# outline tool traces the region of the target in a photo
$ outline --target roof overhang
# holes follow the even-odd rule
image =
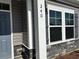
[[[57,2],[68,5],[78,8],[79,8],[79,0],[49,0],[47,1],[52,1]]]

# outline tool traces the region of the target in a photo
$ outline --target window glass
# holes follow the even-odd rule
[[[10,10],[10,8],[9,4],[0,3],[0,9],[3,10]]]
[[[74,19],[74,15],[72,14],[70,14],[70,19]]]
[[[69,13],[65,13],[65,19],[69,19]]]
[[[67,26],[68,25],[70,24],[68,19],[67,18],[65,22]]]
[[[74,14],[69,13],[65,13],[65,21],[66,25],[74,25]],[[72,26],[66,26],[66,39],[69,39],[74,38],[74,27]]]
[[[49,13],[50,13],[50,17],[55,17],[55,11],[50,10]]]
[[[3,8],[1,9],[5,10],[9,10],[9,4],[3,4]]]
[[[10,35],[11,32],[10,27],[10,14],[7,12],[1,12],[0,10],[0,35]]]
[[[50,17],[50,25],[61,25],[62,23],[62,19],[61,12],[57,11],[50,10],[49,12],[50,16],[49,19]]]
[[[69,39],[74,38],[74,27],[66,27],[66,39]]]
[[[74,25],[74,21],[72,20],[70,20],[70,25]]]
[[[50,42],[52,42],[62,40],[62,28],[60,27],[51,27],[50,30]]]
[[[0,10],[1,8],[1,2],[0,4]]]
[[[51,17],[50,20],[50,25],[54,25],[55,23],[55,19]]]
[[[57,11],[55,11],[56,13],[56,18],[60,18],[61,20],[61,12]]]
[[[65,13],[65,24],[68,25],[74,25],[74,15],[70,13]]]
[[[56,25],[61,25],[61,19],[56,19]]]

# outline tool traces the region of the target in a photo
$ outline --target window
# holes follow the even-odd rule
[[[0,3],[0,10],[10,10],[10,8],[9,4]]]
[[[49,17],[50,25],[49,24],[50,28],[50,42],[58,41],[62,40],[62,13],[59,11],[49,10],[49,15],[50,13]]]
[[[69,39],[74,38],[74,14],[69,13],[65,13],[65,22],[66,26],[65,30],[66,34],[66,39]]]
[[[48,4],[48,21],[47,19],[48,23],[47,22],[48,26],[47,28],[49,29],[47,29],[48,31],[47,35],[49,36],[47,38],[49,39],[46,41],[50,42],[47,44],[51,45],[61,43],[67,41],[73,40],[76,38],[74,37],[79,35],[75,35],[75,32],[78,32],[74,30],[77,30],[78,29],[78,25],[77,24],[75,29],[75,21],[74,23],[75,19],[74,14],[74,10],[63,7],[54,5]]]

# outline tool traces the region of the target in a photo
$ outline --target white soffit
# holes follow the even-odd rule
[[[68,4],[69,5],[73,5],[71,6],[78,7],[79,9],[79,0],[55,0],[53,1],[57,1]],[[48,1],[52,1],[54,0],[50,0]]]

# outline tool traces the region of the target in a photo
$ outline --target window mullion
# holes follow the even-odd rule
[[[48,11],[48,42],[50,45],[50,19],[49,8]]]
[[[62,40],[65,41],[66,39],[65,27],[65,13],[66,12],[62,11]]]

